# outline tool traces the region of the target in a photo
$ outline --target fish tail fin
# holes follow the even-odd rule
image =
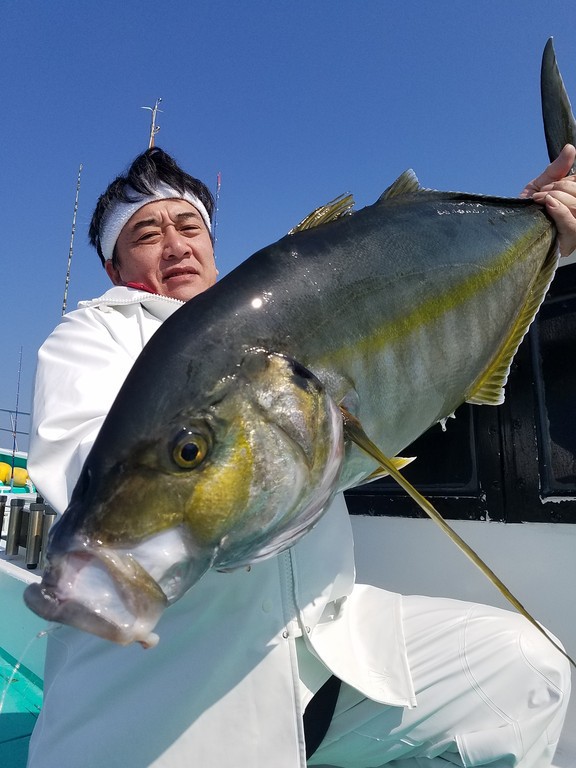
[[[344,435],[361,449],[382,465],[393,478],[424,511],[480,570],[514,607],[522,615],[549,640],[551,644],[565,656],[572,666],[576,667],[576,663],[542,626],[524,607],[486,563],[481,558],[448,524],[429,501],[418,492],[402,475],[391,460],[382,453],[366,434],[359,421],[341,406],[344,422]]]
[[[550,160],[555,160],[559,155],[563,147],[568,143],[576,145],[576,123],[570,101],[568,96],[558,67],[552,38],[549,38],[545,47],[542,59],[541,74],[541,94],[543,121],[547,147]],[[576,173],[576,162],[570,172]]]

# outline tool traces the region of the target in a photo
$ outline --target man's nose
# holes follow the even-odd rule
[[[163,258],[180,257],[190,252],[190,244],[187,238],[173,226],[170,226],[165,229],[163,240]]]

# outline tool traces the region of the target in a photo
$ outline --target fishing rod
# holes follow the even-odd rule
[[[214,253],[216,252],[217,234],[218,215],[219,209],[219,203],[221,184],[221,172],[217,172],[217,181],[215,199],[215,206],[213,220],[213,245]]]
[[[81,173],[84,166],[80,163],[77,179],[75,201],[73,213],[71,233],[67,267],[64,292],[62,308],[62,315],[65,314],[67,306],[68,290],[70,281],[71,265],[73,253],[73,247],[76,225],[76,220],[78,208]]]

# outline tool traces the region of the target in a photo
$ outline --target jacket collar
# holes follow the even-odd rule
[[[140,304],[149,312],[160,320],[164,320],[186,302],[172,298],[150,293],[146,291],[122,286],[114,286],[99,297],[79,302],[78,308],[100,308],[104,310],[127,305]]]

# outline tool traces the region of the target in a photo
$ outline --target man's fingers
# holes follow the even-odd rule
[[[574,215],[576,215],[576,181],[560,187],[558,183],[550,185],[549,189],[545,189],[539,192],[533,194],[533,200],[538,203],[543,203],[549,198],[555,199],[571,209]]]
[[[529,183],[520,194],[520,197],[529,197],[540,190],[545,186],[559,181],[565,177],[570,171],[576,158],[576,149],[573,145],[567,144],[562,150],[559,156],[536,178]]]
[[[562,256],[569,256],[576,248],[576,206],[573,204],[576,198],[560,193],[554,192],[547,195],[543,201],[546,210],[553,219],[557,229],[558,235],[558,246]],[[567,200],[568,204],[562,201]]]

